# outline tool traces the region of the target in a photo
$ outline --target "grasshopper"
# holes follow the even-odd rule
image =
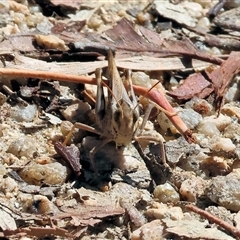
[[[90,160],[96,175],[97,173],[94,163],[94,155],[106,144],[112,141],[116,142],[116,146],[127,146],[134,140],[138,140],[137,133],[140,128],[139,119],[140,116],[138,103],[132,85],[131,78],[127,77],[124,85],[117,68],[112,52],[109,49],[108,56],[108,67],[107,71],[108,85],[108,97],[105,98],[103,90],[103,83],[100,69],[96,69],[95,73],[97,84],[97,94],[95,107],[96,119],[96,128],[80,123],[75,123],[65,140],[63,144],[66,145],[70,138],[74,129],[78,128],[98,134],[103,139],[101,143],[94,147],[90,152]]]

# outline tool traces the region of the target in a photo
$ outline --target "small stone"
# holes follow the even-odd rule
[[[211,200],[212,201],[216,203],[220,206],[222,206],[229,210],[236,211],[240,211],[240,199],[239,194],[240,190],[240,186],[239,181],[240,183],[240,169],[234,169],[232,172],[225,176],[218,176],[213,178],[211,182],[211,184],[208,188],[206,192],[207,195]]]
[[[60,128],[61,128],[61,133],[62,131],[63,136],[67,136],[67,135],[70,131],[72,129],[73,125],[70,121],[62,121]]]
[[[54,35],[44,35],[36,34],[35,37],[37,44],[41,47],[45,49],[54,49],[61,50],[65,51],[69,49],[68,48],[65,44],[65,42],[61,39]]]
[[[211,112],[213,108],[214,107],[205,100],[206,99],[201,99],[197,97],[194,97],[184,105],[186,106],[184,107],[192,109],[200,114],[204,116],[205,115],[209,115]]]
[[[73,104],[72,104],[62,111],[61,111],[65,119],[72,122],[86,122],[86,115],[91,109],[90,105],[87,103],[82,102],[84,101],[79,100],[75,100]]]
[[[210,148],[213,150],[217,151],[222,150],[227,152],[232,151],[233,151],[237,148],[236,147],[233,143],[231,139],[227,138],[217,137],[212,138],[209,142],[210,146]]]
[[[57,162],[53,163],[45,164],[44,165],[35,163],[36,162],[31,162],[31,163],[24,167],[19,173],[23,180],[30,184],[38,185],[42,185],[44,183],[50,185],[62,184],[66,181],[67,175],[67,168],[61,164]]]
[[[198,127],[198,131],[206,136],[212,137],[218,135],[216,136],[220,135],[220,132],[216,126],[213,122],[207,122],[203,121]]]
[[[161,203],[155,203],[155,205],[151,208],[147,210],[146,215],[151,218],[160,219],[167,219],[178,220],[182,219],[184,215],[183,214],[182,209],[179,207],[169,207],[165,204]]]
[[[230,1],[226,1],[226,4],[223,6],[227,9],[237,8],[240,7],[240,0],[232,0]]]
[[[7,100],[7,99],[6,95],[0,92],[0,106],[4,104]]]
[[[209,29],[210,25],[210,23],[209,18],[205,17],[201,18],[198,22],[197,27],[207,29]]]
[[[240,124],[239,124],[235,122],[232,123],[226,127],[226,129],[224,131],[224,137],[232,139],[237,140],[238,143],[240,140]]]
[[[180,193],[183,199],[190,202],[196,202],[199,197],[203,195],[207,186],[208,182],[204,180],[200,177],[194,177],[194,176],[182,182],[180,189]]]
[[[216,206],[210,206],[205,209],[205,211],[206,211],[217,217],[222,220],[229,223],[230,224],[234,223],[233,222],[233,215],[230,211],[223,207],[219,206],[218,207]]]
[[[22,13],[26,15],[29,14],[29,10],[28,7],[23,4],[15,2],[16,1],[8,1],[9,5],[9,9],[17,13]]]
[[[132,81],[134,85],[137,85],[148,88],[151,88],[152,84],[151,86],[151,81],[149,76],[143,72],[133,72],[132,75]]]
[[[167,132],[169,129],[173,134],[177,134],[178,132],[178,131],[172,123],[163,112],[160,112],[157,117],[157,120],[159,125],[162,130],[162,132]]]
[[[204,117],[201,123],[202,125],[205,122],[209,122],[214,123],[216,127],[217,127],[219,131],[223,131],[232,121],[231,117],[221,114],[217,117],[213,115],[211,116]]]
[[[198,113],[192,109],[179,109],[178,111],[178,107],[176,110],[179,116],[187,126],[190,129],[194,129],[200,122],[201,120],[202,122],[202,116]]]
[[[209,178],[209,176],[214,177],[220,175],[225,175],[230,172],[230,167],[228,164],[227,160],[224,159],[224,158],[216,156],[208,156],[207,158],[203,159],[203,161],[201,163],[201,167]]]
[[[180,199],[178,192],[168,183],[164,183],[166,184],[159,185],[155,188],[153,193],[155,198],[157,198],[160,202],[165,203],[169,203],[169,202],[173,203],[177,203]]]
[[[9,197],[13,197],[13,193],[18,191],[19,189],[17,182],[13,179],[9,177],[5,177],[1,176],[0,179],[0,191],[5,194],[9,193],[8,194]]]
[[[36,105],[30,105],[30,104],[27,106],[23,106],[19,104],[20,105],[17,105],[11,109],[11,117],[17,121],[20,122],[26,121],[27,122],[33,121],[33,120],[37,113],[37,109]]]
[[[240,91],[238,85],[239,87],[239,81],[234,83],[228,88],[228,89],[225,95],[225,98],[226,102],[238,101]]]
[[[25,157],[29,158],[33,158],[34,151],[35,152],[36,152],[38,148],[38,144],[34,139],[33,137],[27,136],[19,136],[19,138],[12,141],[7,151],[7,152],[12,154],[19,158],[24,156]]]
[[[4,165],[0,163],[0,175],[2,175],[2,176],[6,174],[7,172],[7,171]]]
[[[158,240],[163,238],[164,232],[164,226],[161,220],[154,220],[148,223],[147,223],[133,232],[131,236],[131,240]]]
[[[97,30],[95,29],[99,28],[103,23],[103,22],[100,17],[101,16],[96,15],[93,15],[90,19],[87,24],[89,28]]]
[[[230,104],[226,104],[222,107],[221,112],[222,113],[231,117],[235,116],[236,117],[237,117],[239,121],[240,119],[240,107],[238,106],[234,106],[233,104],[229,103]]]
[[[181,2],[181,5],[187,10],[189,15],[195,18],[200,18],[202,15],[202,7],[199,3],[186,1],[182,1],[184,2]]]

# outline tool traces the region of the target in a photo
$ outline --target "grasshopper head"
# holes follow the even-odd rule
[[[117,103],[119,104],[115,106],[118,108],[113,112],[112,119],[112,127],[115,137],[115,141],[117,146],[125,146],[131,143],[138,128],[139,123],[138,118],[139,120],[139,112],[138,108],[134,108],[134,106],[127,101],[124,101],[123,99]]]

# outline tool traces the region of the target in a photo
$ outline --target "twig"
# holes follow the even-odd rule
[[[211,18],[213,18],[217,15],[227,2],[227,0],[219,0],[219,2],[212,7],[209,11],[207,15]]]
[[[234,236],[238,238],[239,240],[240,236],[240,230],[228,223],[217,217],[206,211],[201,209],[196,206],[189,204],[185,206],[187,209],[196,213],[206,218],[211,222],[215,223],[220,226],[227,230],[229,232]]]

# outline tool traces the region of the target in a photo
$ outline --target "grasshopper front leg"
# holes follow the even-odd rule
[[[97,120],[97,124],[99,125],[106,114],[106,101],[104,96],[102,82],[101,71],[100,69],[96,69],[95,73],[97,82],[97,95],[95,109],[96,116]],[[70,140],[72,136],[73,132],[76,128],[97,134],[101,136],[102,132],[99,130],[86,124],[81,123],[77,122],[72,127],[70,131],[66,137],[63,143],[66,147],[67,144]],[[89,153],[89,158],[94,171],[95,176],[95,180],[97,178],[98,174],[98,173],[97,169],[95,165],[94,158],[95,154],[105,145],[112,140],[111,136],[109,134],[109,138],[105,138],[101,143],[91,149]]]

